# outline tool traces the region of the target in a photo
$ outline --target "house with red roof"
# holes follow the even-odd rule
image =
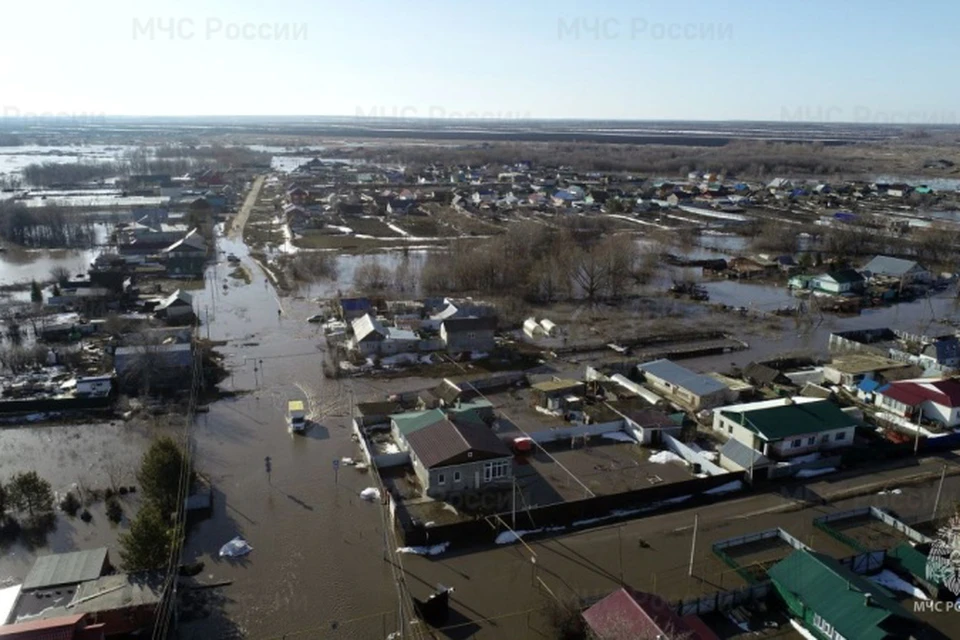
[[[589,629],[598,640],[634,640],[640,638],[662,638],[666,640],[719,640],[718,636],[695,615],[679,616],[664,600],[653,594],[632,591],[622,588],[613,592],[583,612],[583,616]]]
[[[877,390],[875,404],[889,412],[911,420],[925,419],[939,423],[947,427],[960,426],[960,383],[955,379],[917,379],[911,380],[895,381]]]

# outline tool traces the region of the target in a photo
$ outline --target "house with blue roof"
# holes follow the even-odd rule
[[[661,359],[637,365],[638,370],[643,374],[645,383],[655,392],[672,402],[684,408],[694,411],[716,407],[733,400],[733,394],[728,387],[712,377],[692,371],[665,359]]]

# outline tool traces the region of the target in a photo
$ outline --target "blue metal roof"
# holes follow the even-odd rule
[[[702,374],[696,373],[665,359],[661,359],[638,365],[641,371],[686,390],[700,397],[724,390],[726,386],[713,378]]]

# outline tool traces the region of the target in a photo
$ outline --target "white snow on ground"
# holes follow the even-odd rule
[[[837,468],[829,467],[828,468],[810,469],[805,469],[798,472],[795,476],[797,478],[810,478],[834,472],[835,472]]]
[[[738,491],[744,488],[741,480],[736,480],[708,490],[704,492],[705,494],[718,495]]]
[[[384,453],[389,454],[400,453],[400,449],[396,444],[392,442],[388,442],[383,445],[383,449]]]
[[[9,617],[11,612],[16,604],[20,591],[20,584],[0,589],[0,627],[4,624]]]
[[[390,222],[385,222],[386,226],[400,235],[408,238],[411,234],[403,229]]]
[[[919,600],[930,600],[924,591],[904,580],[899,576],[891,571],[885,569],[880,573],[868,578],[872,581],[894,591],[902,592],[910,595]]]
[[[805,628],[801,623],[794,619],[791,619],[790,622],[796,631],[806,640],[818,640],[818,638]]]
[[[400,547],[396,550],[397,553],[421,555],[437,555],[446,551],[450,543],[448,542],[444,542],[436,545],[428,546]]]
[[[380,492],[377,488],[369,487],[360,492],[360,497],[365,500],[370,501],[375,501],[380,499]]]
[[[354,233],[352,228],[345,226],[332,225],[328,225],[328,228],[335,229],[345,234],[352,234]]]
[[[652,463],[663,464],[674,462],[680,462],[685,464],[684,459],[678,455],[668,450],[664,450],[650,456],[648,461]]]
[[[412,353],[403,353],[381,358],[381,365],[388,366],[393,366],[401,364],[416,364],[419,360],[419,355]]]
[[[566,527],[547,527],[532,530],[506,531],[500,533],[495,539],[495,543],[499,545],[514,543],[526,535],[535,534],[546,532],[555,532],[564,530]]]
[[[671,227],[652,222],[630,217],[625,215],[615,214],[608,214],[609,217],[622,219],[637,224],[646,226],[650,226],[667,230]]]
[[[732,213],[716,211],[715,210],[682,205],[678,207],[681,211],[698,215],[713,218],[743,222],[749,219],[744,216]]]
[[[902,490],[898,488],[883,490],[877,492],[877,495],[902,495]]]
[[[472,352],[470,356],[471,360],[480,360],[488,357],[489,355],[488,353],[482,352]]]
[[[620,431],[615,431],[602,434],[602,437],[608,439],[623,442],[634,443],[638,441],[627,433]]]
[[[688,448],[689,448],[711,462],[717,462],[719,459],[719,452],[709,450],[705,450],[695,443],[687,443]]]

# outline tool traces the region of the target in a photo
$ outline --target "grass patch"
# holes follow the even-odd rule
[[[388,238],[397,237],[401,235],[381,220],[376,218],[358,218],[352,218],[342,219],[340,224],[351,228],[357,234]]]

